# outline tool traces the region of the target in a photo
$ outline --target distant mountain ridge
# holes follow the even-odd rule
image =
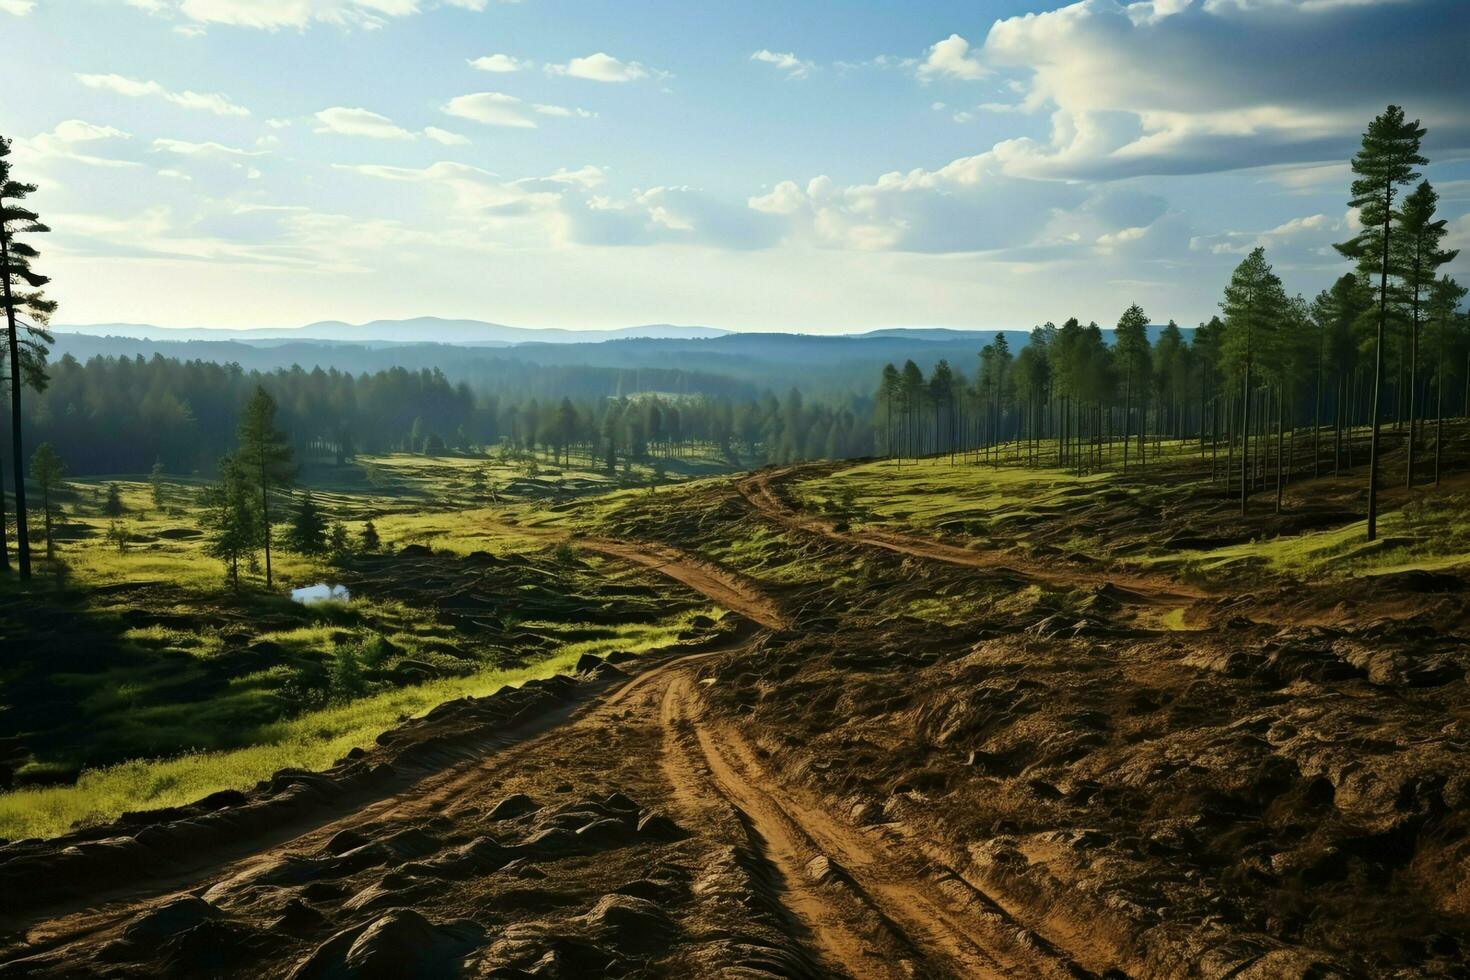
[[[213,328],[173,328],[144,324],[117,323],[55,326],[56,331],[96,337],[122,337],[153,341],[232,341],[252,343],[315,341],[358,344],[434,343],[495,347],[529,343],[591,343],[628,338],[673,339],[686,340],[724,336],[731,332],[713,327],[654,324],[611,329],[527,328],[469,319],[449,319],[428,316],[397,320],[376,320],[356,325],[340,321],[320,321],[295,328],[256,328],[237,330]]]
[[[1003,333],[1014,351],[1025,344],[1030,330],[927,327],[897,327],[838,334],[821,334],[769,331],[735,331],[699,325],[651,324],[609,329],[541,328],[518,327],[484,321],[426,316],[399,320],[379,319],[357,325],[337,320],[319,321],[296,328],[176,328],[134,323],[114,323],[55,326],[57,332],[95,338],[122,338],[154,342],[191,342],[236,343],[265,347],[307,343],[321,346],[352,345],[373,348],[401,345],[448,345],[479,348],[499,348],[542,345],[597,344],[609,341],[635,340],[681,341],[762,338],[771,346],[832,341],[866,341],[870,351],[883,341],[943,346],[970,345],[978,348]],[[1163,325],[1148,326],[1149,341],[1156,341]],[[1105,338],[1111,343],[1112,329],[1104,327]]]

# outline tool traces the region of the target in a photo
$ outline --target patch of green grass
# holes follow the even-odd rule
[[[251,746],[224,751],[196,751],[165,759],[141,759],[83,772],[75,785],[26,789],[0,794],[0,837],[13,839],[56,836],[77,827],[111,821],[126,811],[184,805],[223,789],[246,789],[282,768],[324,769],[355,747],[369,747],[380,732],[456,697],[483,697],[503,688],[569,671],[582,654],[602,655],[618,649],[640,654],[671,645],[696,615],[720,616],[720,611],[703,607],[654,623],[597,627],[603,635],[563,645],[533,665],[511,669],[485,669],[463,677],[442,678],[419,685],[385,691],[258,727]]]
[[[1045,513],[1048,508],[1073,504],[1079,491],[1085,494],[1111,486],[1115,475],[1109,472],[1082,476],[1060,469],[1027,469],[1015,466],[992,467],[972,460],[951,462],[948,456],[898,462],[888,460],[866,463],[792,485],[795,497],[814,510],[840,510],[850,501],[853,526],[874,525],[928,534],[960,521],[980,526],[1021,513]]]
[[[1243,570],[1257,569],[1277,575],[1316,579],[1338,579],[1359,575],[1373,575],[1415,569],[1442,569],[1470,563],[1470,495],[1458,494],[1443,496],[1423,496],[1397,511],[1387,511],[1380,515],[1377,541],[1366,542],[1366,520],[1327,530],[1288,535],[1205,550],[1182,551],[1130,559],[1138,565],[1169,570],[1206,581],[1224,579]]]

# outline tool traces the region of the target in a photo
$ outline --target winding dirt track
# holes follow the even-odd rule
[[[725,608],[770,629],[783,629],[789,624],[777,604],[768,597],[751,581],[670,547],[655,544],[596,538],[582,538],[576,543],[590,550],[647,567],[683,584]]]
[[[821,517],[800,512],[783,499],[775,485],[799,472],[797,467],[758,472],[737,481],[736,486],[747,502],[764,516],[781,524],[851,545],[873,547],[944,563],[994,571],[1066,588],[1083,588],[1109,585],[1132,593],[1138,602],[1175,606],[1206,597],[1206,593],[1166,577],[1047,566],[1021,556],[982,552],[893,532],[871,530],[863,531],[840,530],[831,522]]]

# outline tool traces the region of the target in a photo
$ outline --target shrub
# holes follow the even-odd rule
[[[330,685],[333,695],[341,699],[353,697],[362,693],[366,686],[363,675],[358,643],[341,644],[335,648],[330,670]]]

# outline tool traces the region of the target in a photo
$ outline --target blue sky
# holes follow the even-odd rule
[[[1076,3],[680,2],[594,3],[542,0],[0,0],[7,56],[0,64],[0,132],[15,139],[17,174],[42,185],[34,203],[55,229],[43,252],[64,323],[135,321],[177,326],[251,327],[434,314],[536,326],[616,326],[653,321],[831,332],[894,326],[1020,327],[1073,314],[1107,323],[1136,300],[1156,319],[1194,322],[1211,314],[1232,263],[1261,243],[1292,289],[1310,295],[1346,270],[1329,245],[1352,234],[1345,164],[1367,119],[1392,100],[1431,127],[1426,149],[1454,244],[1470,248],[1470,4],[1461,0],[1086,0]],[[1464,258],[1450,271],[1470,280]]]

